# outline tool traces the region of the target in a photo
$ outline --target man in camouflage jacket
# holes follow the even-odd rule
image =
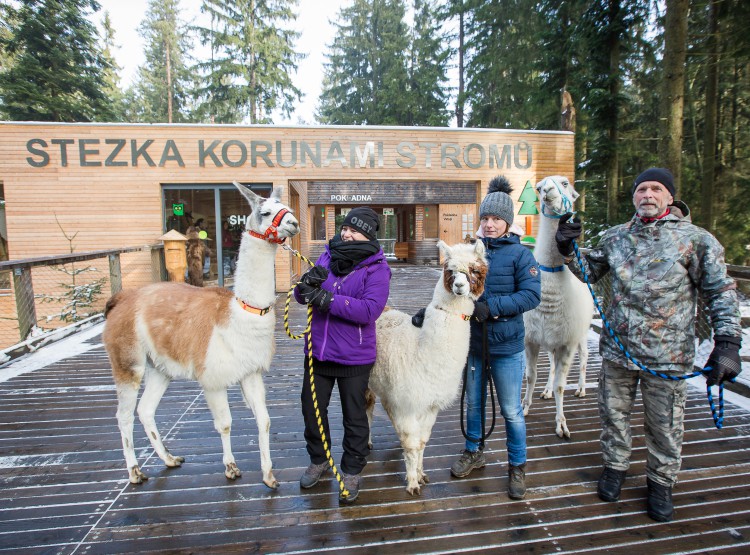
[[[701,295],[709,314],[714,333],[714,349],[706,366],[713,368],[707,378],[709,385],[735,378],[741,369],[739,353],[741,335],[739,305],[734,280],[727,275],[723,247],[710,233],[692,224],[687,205],[674,199],[673,175],[664,168],[651,168],[638,176],[633,187],[633,200],[637,214],[628,222],[609,229],[602,237],[597,247],[583,258],[583,269],[573,257],[572,240],[579,236],[582,226],[568,214],[562,216],[556,237],[558,248],[572,272],[583,281],[583,270],[593,284],[609,272],[611,279],[611,302],[606,311],[606,317],[614,332],[631,355],[651,370],[677,376],[693,372],[697,295]],[[598,496],[605,501],[617,501],[630,463],[631,445],[630,416],[639,383],[644,404],[647,457],[648,515],[659,521],[670,521],[673,515],[671,491],[680,468],[684,410],[687,385],[685,380],[667,380],[643,371],[629,360],[608,333],[600,333],[600,352],[603,360],[598,389],[604,469],[598,484]]]

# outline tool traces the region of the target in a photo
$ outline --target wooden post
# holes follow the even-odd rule
[[[108,255],[109,263],[111,294],[114,295],[122,290],[122,278],[119,252]]]
[[[24,341],[37,322],[33,287],[30,267],[26,266],[27,267],[15,268],[13,272],[16,306],[18,318],[20,340]]]

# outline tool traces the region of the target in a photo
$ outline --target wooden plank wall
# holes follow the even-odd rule
[[[285,188],[288,202],[291,182],[300,196],[301,213],[307,206],[303,183],[312,180],[336,181],[479,182],[482,197],[491,178],[501,172],[514,183],[516,198],[528,180],[534,183],[546,175],[562,174],[574,178],[574,135],[566,132],[527,132],[504,130],[337,126],[295,127],[210,125],[52,124],[2,122],[0,126],[0,182],[4,184],[10,256],[15,259],[68,252],[70,246],[63,233],[76,234],[75,251],[83,251],[155,243],[162,234],[162,183],[229,183],[233,180],[271,184]],[[277,259],[277,289],[284,290],[290,283],[290,254],[281,250]],[[491,167],[488,154],[492,144],[501,150],[510,144],[503,161],[511,167]],[[368,142],[376,144],[375,156],[362,164],[353,153],[355,147],[363,149]],[[316,163],[302,156],[302,142],[314,149],[320,142],[321,160]],[[404,145],[410,145],[413,160],[403,155]],[[454,156],[441,161],[441,148]],[[470,153],[465,159],[454,154],[462,149]],[[525,146],[534,154],[529,165]],[[485,152],[483,165],[480,153]]]

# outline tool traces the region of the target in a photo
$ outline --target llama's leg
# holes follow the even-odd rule
[[[139,484],[148,479],[139,467],[135,453],[133,435],[134,416],[140,384],[140,375],[136,381],[120,383],[116,385],[118,401],[117,416],[118,426],[120,430],[126,465],[129,475],[129,481],[134,484]]]
[[[554,390],[556,409],[556,433],[559,437],[569,439],[570,434],[563,411],[563,404],[564,392],[568,374],[576,350],[564,345],[557,348],[555,354],[555,379]]]
[[[366,410],[368,421],[369,435],[368,444],[368,448],[371,449],[373,448],[372,434],[372,426],[374,413],[374,409],[376,402],[376,396],[374,392],[368,388],[365,393],[366,406]]]
[[[423,457],[425,448],[430,438],[432,429],[435,423],[437,415],[437,410],[430,410],[423,418],[421,423],[420,446],[417,471],[419,484],[422,485],[429,483],[429,479],[427,475],[424,471]]]
[[[179,467],[184,462],[184,458],[179,456],[173,456],[164,445],[162,438],[157,428],[155,420],[155,413],[163,395],[172,380],[167,376],[153,368],[148,368],[145,375],[145,382],[144,391],[138,404],[138,412],[139,418],[156,453],[168,467]]]
[[[583,338],[580,343],[578,348],[579,364],[579,373],[578,388],[574,394],[578,397],[586,397],[586,375],[588,356],[589,353],[586,338]]]
[[[233,480],[241,476],[241,472],[237,466],[231,448],[231,432],[232,418],[229,406],[226,389],[209,390],[204,388],[204,394],[209,408],[213,417],[215,430],[220,434],[222,443],[223,455],[223,463],[225,466],[225,476],[229,479]]]
[[[549,351],[548,355],[550,363],[550,368],[547,382],[540,396],[541,399],[550,399],[553,397],[553,393],[555,376],[555,360],[553,351]]]
[[[418,470],[419,460],[420,445],[421,447],[420,426],[416,419],[409,417],[408,420],[402,421],[398,427],[402,448],[403,448],[406,471],[407,492],[412,495],[419,494],[420,490]]]
[[[523,410],[525,417],[528,413],[533,399],[533,394],[537,378],[537,364],[539,352],[539,346],[535,344],[531,344],[527,343],[525,346],[526,366],[526,379],[527,377],[526,391],[523,402]]]
[[[266,405],[266,396],[265,387],[260,373],[254,373],[246,376],[241,382],[241,387],[246,404],[250,407],[255,417],[258,429],[259,437],[259,448],[261,460],[261,466],[264,484],[273,489],[277,489],[279,485],[272,472],[272,463],[270,453],[270,420]]]

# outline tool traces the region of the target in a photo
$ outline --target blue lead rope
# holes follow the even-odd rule
[[[605,316],[592,287],[581,256],[577,242],[574,240],[572,244],[585,282],[590,292],[597,310],[601,317],[603,323],[612,339],[628,360],[644,371],[660,378],[674,381],[685,380],[701,375],[709,374],[713,367],[707,366],[701,371],[694,371],[693,373],[679,376],[675,376],[651,370],[638,360],[631,355],[616,335]],[[724,386],[722,382],[719,385],[719,404],[718,415],[714,403],[710,385],[706,385],[707,396],[715,426],[720,430],[723,426],[724,404]]]

